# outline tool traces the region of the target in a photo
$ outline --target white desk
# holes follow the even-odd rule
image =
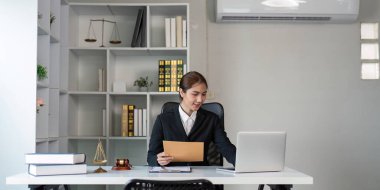
[[[25,173],[17,174],[6,178],[6,184],[25,184],[29,185],[46,184],[57,184],[80,185],[96,184],[97,185],[123,185],[132,179],[168,180],[181,180],[202,179],[206,179],[215,184],[313,184],[313,179],[312,177],[295,170],[288,168],[281,172],[254,173],[236,174],[236,175],[229,173],[216,171],[216,167],[211,166],[203,167],[198,167],[192,166],[192,173],[148,173],[148,166],[137,166],[133,167],[133,170],[123,171],[116,171],[110,170],[112,167],[102,167],[109,171],[106,173],[99,174],[91,173],[97,168],[93,166],[88,166],[88,174],[78,175],[41,176],[36,177]]]

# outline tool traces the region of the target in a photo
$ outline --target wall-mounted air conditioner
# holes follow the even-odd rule
[[[304,21],[335,22],[352,22],[357,19],[359,11],[359,0],[216,0],[216,18],[218,22],[254,21],[258,22],[269,21]]]

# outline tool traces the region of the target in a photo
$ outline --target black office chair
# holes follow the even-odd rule
[[[202,179],[194,180],[169,181],[144,180],[142,179],[133,179],[125,186],[124,190],[214,190],[214,186],[213,185],[210,181]]]

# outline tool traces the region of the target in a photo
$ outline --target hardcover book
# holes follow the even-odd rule
[[[30,164],[28,170],[29,174],[36,176],[56,175],[60,175],[77,174],[83,174],[87,173],[87,165],[85,164],[64,165],[38,165]]]
[[[42,164],[46,165],[53,164],[72,164],[83,163],[85,162],[86,158],[85,154],[81,153],[76,154],[72,153],[73,154],[67,153],[28,153],[30,154],[25,154],[25,163],[28,164]]]

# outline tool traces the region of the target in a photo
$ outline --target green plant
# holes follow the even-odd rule
[[[43,80],[47,78],[48,78],[47,73],[48,75],[47,68],[42,65],[38,64],[37,67],[37,74],[38,80]]]
[[[151,80],[150,82],[147,75],[145,78],[141,77],[138,79],[134,81],[134,86],[138,86],[139,88],[146,87],[147,87],[147,92],[149,88],[149,87],[153,85],[153,83]]]

